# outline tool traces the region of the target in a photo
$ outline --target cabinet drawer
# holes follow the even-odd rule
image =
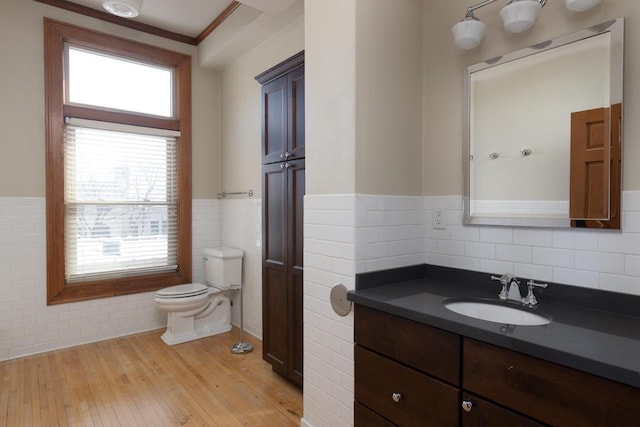
[[[368,408],[358,402],[354,402],[354,427],[395,427],[395,425],[380,416]]]
[[[355,340],[358,345],[366,347],[412,367],[456,385],[460,384],[460,351],[461,340],[459,336],[445,331],[356,304],[355,309]]]
[[[462,427],[494,427],[498,426],[507,427],[544,427],[544,425],[530,419],[526,417],[467,393],[463,393],[463,401],[471,402],[472,406],[470,412],[462,411]]]
[[[455,388],[421,373],[361,347],[355,346],[355,397],[357,401],[372,409],[377,413],[399,426],[433,426],[442,427],[458,425],[459,391]],[[399,393],[400,397],[396,403],[393,398],[393,393]]]
[[[464,338],[463,388],[546,423],[556,426],[625,426],[638,425],[640,418],[640,389],[632,387],[519,353]]]

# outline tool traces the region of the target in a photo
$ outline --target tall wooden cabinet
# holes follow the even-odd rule
[[[262,184],[263,206],[262,218],[263,234],[262,288],[263,310],[263,358],[272,365],[273,370],[298,386],[302,386],[303,347],[302,320],[303,288],[303,199],[305,191],[304,128],[304,54],[302,52],[257,76],[256,80],[262,84]]]

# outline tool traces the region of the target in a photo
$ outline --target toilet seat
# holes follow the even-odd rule
[[[177,285],[161,289],[156,292],[156,298],[165,299],[177,299],[201,296],[202,295],[206,295],[208,292],[208,287],[202,284],[196,283],[187,284]]]

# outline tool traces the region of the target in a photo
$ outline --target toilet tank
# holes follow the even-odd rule
[[[242,250],[226,247],[219,247],[204,250],[205,266],[205,277],[207,285],[215,287],[219,289],[239,288],[241,284],[242,266],[242,262],[243,254]]]

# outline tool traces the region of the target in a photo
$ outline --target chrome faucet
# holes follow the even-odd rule
[[[511,300],[516,301],[531,307],[537,305],[538,302],[533,291],[535,287],[543,288],[547,288],[549,284],[543,283],[537,283],[532,280],[527,281],[528,291],[527,295],[523,299],[520,287],[520,282],[514,275],[507,273],[499,277],[495,276],[491,276],[491,280],[496,280],[501,282],[502,286],[500,293],[498,295],[499,299],[504,300]]]
[[[524,301],[522,295],[520,291],[520,283],[515,276],[509,273],[506,273],[499,277],[495,276],[491,276],[491,280],[496,280],[501,282],[502,288],[498,296],[502,300],[510,300],[517,301],[523,303]]]

